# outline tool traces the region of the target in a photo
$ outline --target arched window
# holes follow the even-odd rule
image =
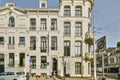
[[[15,25],[15,20],[13,16],[12,16],[10,17],[9,18],[9,27],[14,27]]]
[[[15,56],[14,53],[9,53],[9,67],[14,67],[14,62],[15,64],[14,59],[15,59],[14,56]]]
[[[81,41],[75,41],[75,56],[77,57],[81,56],[82,52],[82,45]]]
[[[71,10],[70,6],[64,6],[64,16],[71,16]]]
[[[70,22],[64,22],[64,35],[66,36],[70,36],[71,34],[71,27],[69,26],[71,26]]]
[[[76,22],[75,25],[75,35],[77,36],[81,36],[82,34],[82,23],[80,22]]]
[[[64,56],[70,56],[70,41],[64,41]]]
[[[75,9],[75,16],[82,16],[82,7],[80,6],[76,6]]]

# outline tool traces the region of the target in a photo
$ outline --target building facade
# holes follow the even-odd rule
[[[108,65],[110,69],[110,72],[115,72],[115,73],[120,71],[120,48],[116,48],[112,51],[111,52],[108,58]]]
[[[91,46],[93,43],[93,36],[91,32],[91,12],[94,4],[93,0],[59,0],[59,8],[55,9],[56,8],[48,8],[47,5],[48,4],[47,0],[40,0],[39,7],[40,8],[35,9],[29,8],[31,9],[23,9],[19,8],[13,3],[8,3],[7,2],[5,6],[0,7],[0,67],[0,71],[12,71],[10,70],[18,71],[22,71],[29,72],[33,75],[39,74],[39,75],[43,76],[47,75],[48,76],[52,75],[53,72],[56,72],[57,75],[63,77],[63,76],[78,77],[87,77],[91,76]]]

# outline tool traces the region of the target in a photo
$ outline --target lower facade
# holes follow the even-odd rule
[[[63,76],[70,77],[90,77],[91,75],[91,62],[83,60],[81,57],[68,57],[52,55],[45,54],[41,55],[37,55],[31,54],[30,55],[25,53],[17,54],[12,53],[8,54],[0,54],[0,72],[7,71],[24,71],[26,73],[28,72],[32,75],[30,76],[40,75],[41,77],[52,76],[54,74],[55,74],[60,77],[65,77]]]

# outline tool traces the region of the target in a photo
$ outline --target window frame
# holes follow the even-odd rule
[[[81,74],[82,73],[81,69],[82,70],[81,68],[82,66],[81,62],[75,62],[75,74]]]
[[[64,22],[64,35],[66,36],[70,36],[71,34],[71,23],[69,22]]]
[[[71,16],[71,8],[68,4],[67,6],[64,6],[64,16]]]
[[[75,6],[75,16],[80,17],[82,16],[82,6],[77,6],[79,5]]]
[[[70,56],[71,48],[71,42],[69,41],[64,41],[64,56]]]
[[[47,52],[47,37],[45,36],[41,36],[41,52]]]
[[[11,27],[15,27],[15,18],[12,16],[9,17],[9,22],[8,26]]]

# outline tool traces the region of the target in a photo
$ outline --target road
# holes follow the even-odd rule
[[[117,73],[105,73],[105,77],[109,78],[113,80],[118,80],[118,76]],[[98,77],[102,76],[102,73],[97,73],[97,76],[100,76]],[[120,80],[120,79],[119,78],[119,80]]]

